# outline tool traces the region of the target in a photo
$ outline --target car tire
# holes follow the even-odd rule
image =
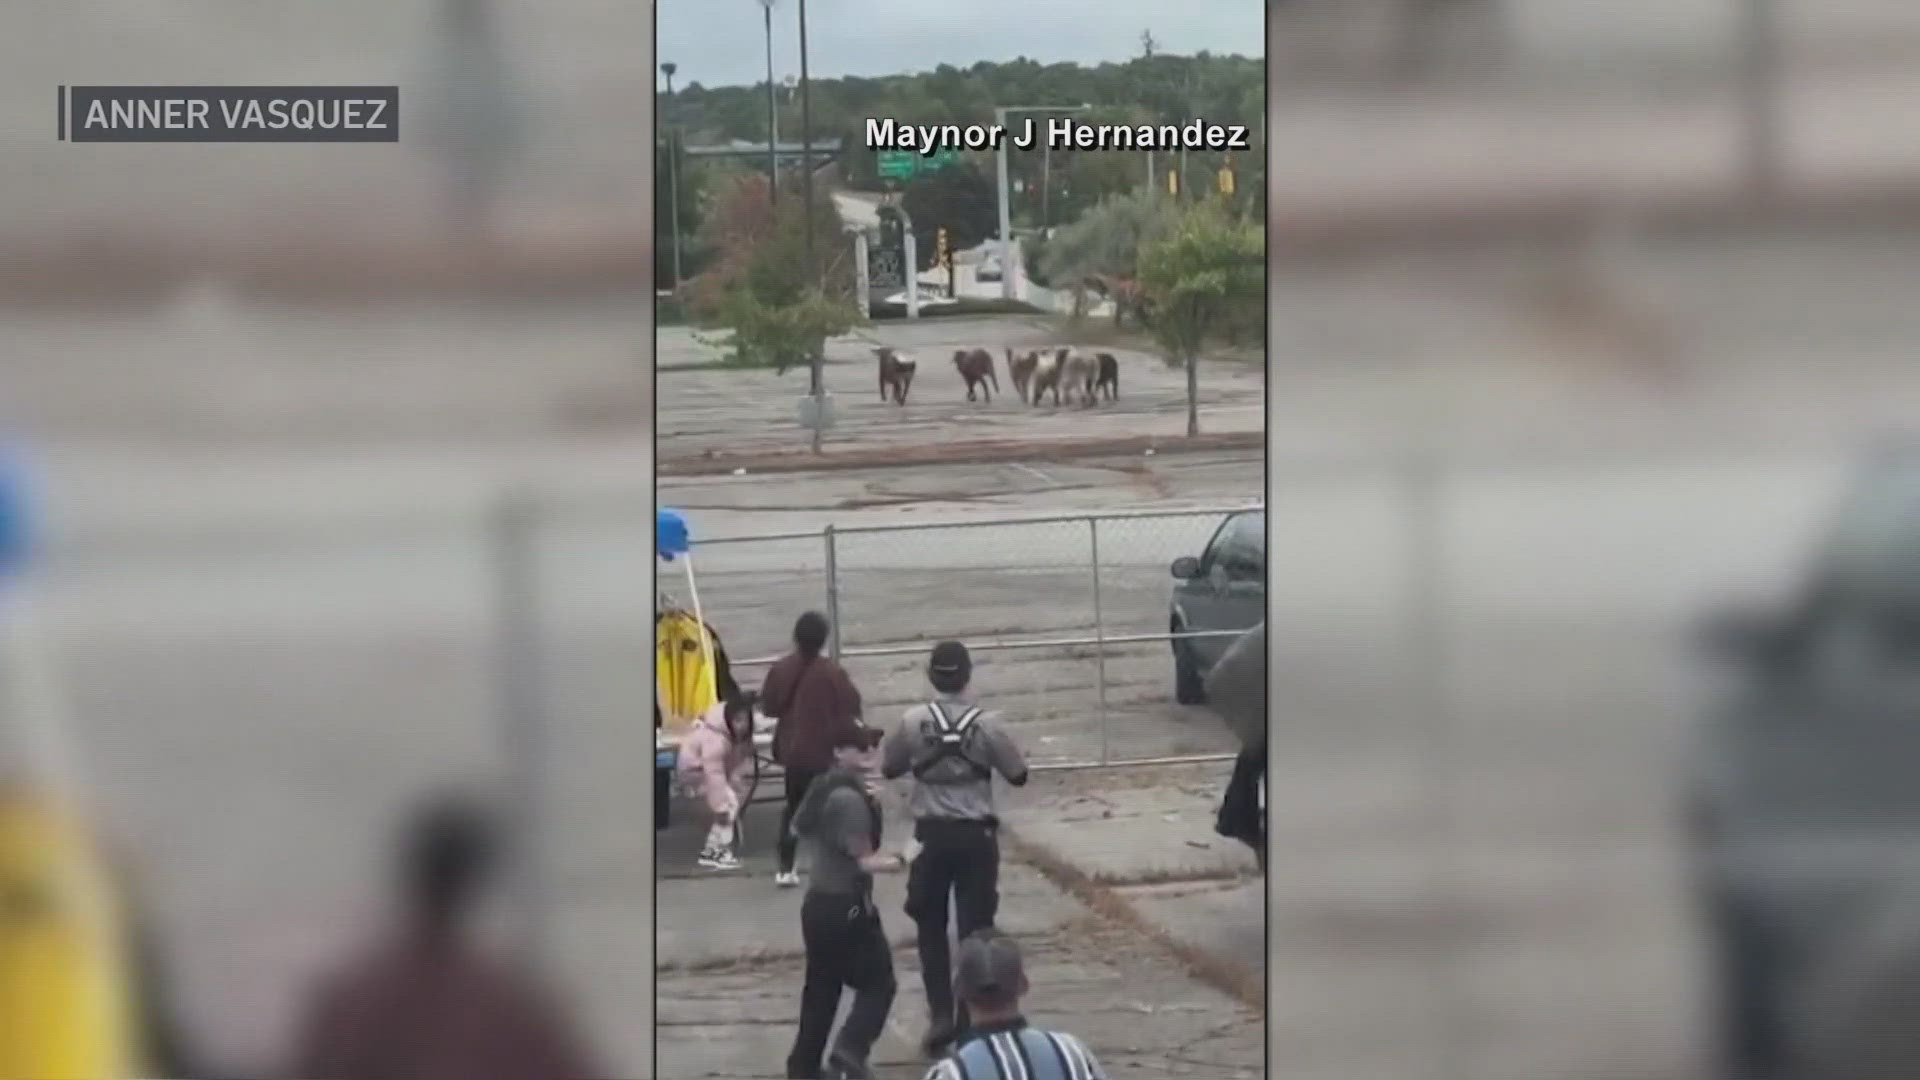
[[[1177,703],[1184,705],[1202,705],[1207,701],[1203,677],[1185,644],[1177,640],[1172,642],[1175,676],[1175,698]],[[1172,624],[1174,633],[1182,632],[1178,622]]]

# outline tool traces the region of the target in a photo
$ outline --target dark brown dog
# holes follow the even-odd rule
[[[1095,354],[1097,369],[1094,388],[1096,396],[1103,390],[1107,392],[1110,400],[1117,401],[1118,393],[1118,368],[1116,359],[1111,353],[1102,352]]]
[[[878,347],[873,350],[878,359],[878,373],[880,397],[883,402],[890,397],[896,405],[904,405],[917,367],[917,362],[903,357],[891,347]]]
[[[990,381],[995,392],[999,390],[990,352],[976,348],[971,350],[956,350],[953,361],[967,387],[967,401],[974,401],[976,383],[982,396],[987,401],[992,400],[987,388]]]

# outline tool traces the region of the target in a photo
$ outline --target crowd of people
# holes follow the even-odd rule
[[[1104,1075],[1088,1047],[1070,1035],[1031,1028],[1019,1012],[1027,984],[1017,944],[996,929],[1000,854],[994,777],[1016,787],[1028,782],[1028,763],[999,716],[972,695],[972,657],[963,642],[941,641],[930,650],[925,671],[930,694],[885,731],[867,726],[860,691],[844,668],[824,651],[832,629],[822,615],[808,611],[794,625],[792,650],[772,666],[756,699],[735,688],[711,720],[697,724],[679,759],[684,781],[704,793],[712,818],[699,863],[713,869],[737,869],[736,841],[752,744],[754,707],[776,722],[771,754],[784,771],[784,805],[779,826],[775,883],[784,889],[801,885],[798,855],[804,841],[810,857],[799,914],[805,964],[797,1029],[785,1068],[788,1078],[846,1080],[873,1076],[868,1058],[893,1006],[897,985],[881,912],[874,898],[874,874],[904,869],[908,874],[905,914],[913,923],[929,1022],[920,1048],[934,1064],[927,1080],[1095,1080]],[[1238,640],[1207,678],[1209,700],[1241,737],[1242,747],[1219,809],[1216,831],[1250,845],[1265,868],[1266,662],[1264,623]],[[883,781],[906,781],[912,836],[899,853],[887,853],[875,774]],[[833,1046],[827,1044],[846,993],[852,1000]],[[949,929],[960,943],[957,961],[949,945]]]
[[[1029,1027],[1019,1009],[1028,988],[1017,944],[997,929],[1000,845],[994,778],[1019,787],[1030,777],[1025,757],[999,716],[972,694],[972,659],[963,642],[942,640],[927,655],[928,696],[884,730],[867,726],[858,689],[846,671],[823,651],[831,629],[823,616],[807,612],[794,626],[793,650],[770,668],[758,698],[759,709],[776,721],[772,755],[786,773],[775,882],[783,888],[799,885],[798,845],[806,843],[810,859],[800,911],[805,967],[797,1029],[785,1069],[788,1078],[838,1080],[872,1077],[869,1058],[897,994],[892,958],[874,891],[874,874],[903,869],[908,873],[905,914],[913,923],[929,1022],[920,1048],[934,1064],[927,1080],[1095,1080],[1104,1075],[1088,1047],[1070,1035]],[[1244,742],[1217,819],[1217,831],[1254,847],[1264,867],[1265,646],[1263,625],[1237,643],[1209,677],[1209,689]],[[689,769],[705,778],[714,815],[709,845],[737,821],[739,793],[724,778],[750,750],[736,731],[730,752],[711,745]],[[884,781],[905,781],[912,836],[899,853],[887,853],[875,774]],[[833,1047],[826,1045],[845,993],[852,1001]],[[957,958],[950,952],[949,929],[960,943]]]

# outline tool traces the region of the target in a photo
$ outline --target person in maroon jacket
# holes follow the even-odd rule
[[[407,832],[400,861],[403,908],[395,928],[321,983],[301,1029],[291,1074],[304,1080],[588,1080],[609,1074],[592,1067],[550,1001],[522,974],[483,955],[470,938],[468,922],[496,863],[496,844],[490,823],[462,799],[429,802]]]
[[[855,685],[838,663],[822,654],[830,632],[826,618],[815,611],[800,615],[793,630],[794,651],[773,664],[765,677],[760,698],[761,711],[777,721],[772,752],[785,773],[785,806],[780,825],[776,882],[783,888],[799,884],[795,869],[796,841],[791,832],[792,819],[813,780],[835,765],[834,748],[848,731],[861,728],[862,699]]]

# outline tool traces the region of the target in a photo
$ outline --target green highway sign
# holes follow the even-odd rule
[[[877,156],[877,171],[881,177],[895,179],[907,179],[915,174],[919,155],[909,151],[880,151]]]
[[[877,172],[881,178],[907,180],[920,173],[933,171],[959,163],[959,150],[943,149],[936,151],[930,158],[915,151],[878,151],[877,156]]]

